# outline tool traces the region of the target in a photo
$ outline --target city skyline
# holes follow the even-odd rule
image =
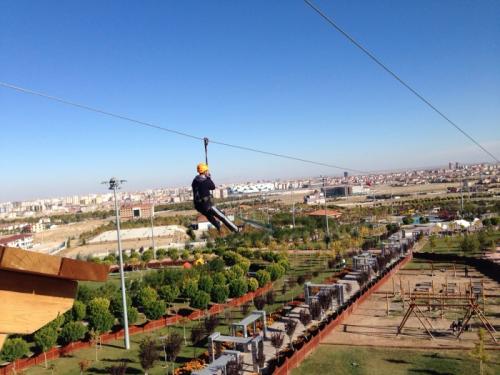
[[[1,80],[146,121],[218,140],[362,170],[412,169],[427,165],[446,165],[450,159],[462,163],[490,161],[475,146],[412,97],[320,20],[301,1],[271,4],[261,1],[244,4],[221,2],[216,7],[200,2],[185,4],[129,4],[125,9],[114,3],[59,4],[52,1],[41,5],[23,1],[4,5],[0,16],[0,43],[8,59],[0,60]],[[114,175],[130,180],[126,189],[136,191],[150,187],[188,185],[195,174],[195,165],[204,158],[202,143],[131,126],[126,123],[1,88],[0,97],[2,135],[7,141],[1,150],[1,166],[6,183],[0,187],[0,202],[99,191],[99,182]],[[335,6],[319,0],[319,5],[379,57],[419,89],[493,153],[500,155],[500,107],[499,28],[495,18],[500,4],[487,1],[470,4],[454,2],[407,4],[337,2]],[[217,183],[326,174],[339,176],[343,171],[209,145],[210,163]]]

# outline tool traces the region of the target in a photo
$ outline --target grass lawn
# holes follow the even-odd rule
[[[417,374],[440,375],[470,375],[479,373],[479,364],[469,356],[466,351],[428,351],[388,348],[370,348],[339,346],[331,346],[321,345],[313,354],[304,361],[300,367],[292,371],[293,375],[327,374],[344,375],[380,375]],[[500,351],[493,351],[488,353],[490,358],[489,362],[485,367],[485,374],[500,374]]]
[[[453,236],[451,237],[435,237],[435,245],[436,246],[432,247],[430,241],[427,242],[421,251],[426,252],[444,253],[455,254],[465,256],[482,256],[482,251],[474,252],[463,252],[460,248],[460,243],[464,237],[458,236]],[[500,241],[500,231],[497,230],[493,231],[494,230],[486,232],[486,238],[489,240],[493,240],[496,242]]]

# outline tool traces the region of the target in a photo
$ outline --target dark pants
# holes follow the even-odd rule
[[[205,216],[208,220],[216,229],[220,231],[221,225],[219,220],[229,229],[233,232],[238,232],[238,227],[227,218],[217,207],[209,205],[202,206],[195,206],[198,212]]]

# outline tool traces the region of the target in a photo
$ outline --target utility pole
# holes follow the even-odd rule
[[[117,180],[114,176],[107,182],[103,182],[103,184],[109,184],[109,190],[113,190],[114,196],[115,207],[116,221],[117,237],[118,247],[119,261],[120,277],[122,300],[124,330],[125,336],[124,334],[125,349],[128,350],[130,349],[130,341],[129,336],[128,317],[127,304],[125,284],[124,269],[122,249],[121,245],[120,228],[120,218],[118,202],[117,197],[117,191],[122,183],[126,182],[126,180]]]
[[[328,249],[330,239],[329,226],[327,210],[326,190],[326,177],[322,176],[323,187],[324,199],[325,203],[324,204],[325,214],[326,234],[326,239],[327,247]]]
[[[149,195],[150,205],[150,211],[151,231],[151,237],[152,245],[153,257],[156,261],[155,239],[154,238],[154,222],[153,215],[154,217],[154,212],[153,195],[151,194]]]

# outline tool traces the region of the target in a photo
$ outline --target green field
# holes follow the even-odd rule
[[[390,348],[371,348],[321,345],[313,354],[304,361],[300,367],[291,372],[295,375],[327,374],[344,375],[389,375],[409,374],[440,375],[468,375],[479,374],[479,364],[469,356],[467,351],[426,351]],[[485,374],[500,374],[500,351],[495,351],[489,352],[490,359],[485,368]]]
[[[470,252],[463,252],[460,247],[460,243],[464,237],[458,236],[449,236],[447,237],[436,237],[434,240],[434,247],[429,239],[424,246],[421,251],[426,252],[444,253],[461,255],[464,256],[478,256],[482,255],[482,251]],[[488,240],[494,240],[497,244],[500,240],[500,231],[496,230],[495,231],[491,231],[485,232],[485,238]]]

